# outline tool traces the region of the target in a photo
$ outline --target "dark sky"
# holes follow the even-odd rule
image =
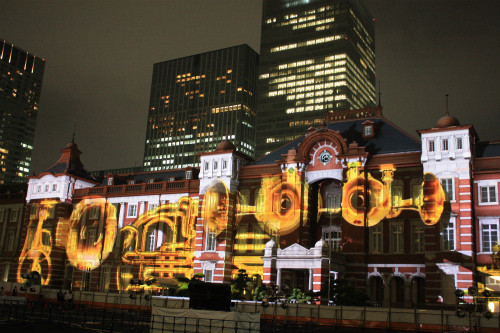
[[[46,60],[45,72],[36,131],[32,170],[38,173],[50,167],[60,155],[60,149],[72,139],[73,126],[76,121],[76,141],[83,154],[81,159],[88,170],[135,166],[142,162],[153,63],[246,43],[259,52],[262,0],[220,0],[108,1],[0,0],[0,37]],[[500,0],[364,0],[376,23],[376,70],[381,84],[383,111],[386,117],[413,135],[417,129],[431,128],[445,112],[445,94],[449,94],[449,110],[464,124],[473,124],[482,141],[499,139],[500,109]]]

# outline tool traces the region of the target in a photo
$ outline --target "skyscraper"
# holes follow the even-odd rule
[[[230,140],[239,151],[250,157],[254,157],[255,137],[255,127],[258,54],[245,44],[154,64],[143,166],[149,171],[178,168],[189,166],[199,166],[199,153],[214,150],[221,141]]]
[[[36,121],[44,71],[45,61],[5,41],[0,40],[0,172],[0,183],[10,183],[25,182],[30,170]]]
[[[376,101],[375,80],[374,23],[366,9],[357,1],[343,0],[264,0],[263,6],[257,124],[256,139],[257,143],[256,156],[258,157],[277,148],[301,135],[311,125],[323,122],[326,112],[364,108],[374,106]]]

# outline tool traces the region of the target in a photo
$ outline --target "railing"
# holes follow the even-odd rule
[[[180,191],[191,192],[199,190],[199,180],[183,180],[179,181],[169,181],[154,183],[131,184],[108,186],[102,186],[80,189],[76,189],[74,195],[75,198],[80,198],[91,195],[98,195],[103,196],[109,194],[120,194],[143,193],[152,193],[175,191],[175,192]]]
[[[151,316],[151,333],[195,333],[200,332],[213,333],[217,332],[224,333],[260,333],[260,322],[256,322],[237,320],[227,320],[217,319],[199,318],[174,316],[154,315]]]

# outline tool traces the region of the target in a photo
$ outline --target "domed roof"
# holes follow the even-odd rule
[[[436,127],[439,128],[444,128],[454,126],[460,126],[460,123],[458,119],[454,117],[449,115],[446,115],[444,116],[438,120]]]
[[[236,148],[233,143],[230,142],[226,140],[225,140],[221,142],[220,142],[216,148],[216,151],[235,150]]]

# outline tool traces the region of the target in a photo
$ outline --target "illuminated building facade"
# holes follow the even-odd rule
[[[26,177],[29,176],[33,146],[36,121],[44,71],[45,61],[5,41],[0,40],[0,184],[5,183],[26,182]]]
[[[374,305],[397,307],[427,306],[440,301],[452,305],[456,303],[455,290],[474,286],[500,292],[499,220],[500,144],[493,142],[480,143],[472,125],[461,125],[454,117],[444,116],[433,128],[419,131],[421,141],[412,137],[383,117],[381,106],[349,111],[328,113],[324,124],[309,129],[303,136],[258,160],[251,160],[228,141],[221,141],[213,151],[200,154],[200,167],[106,175],[99,183],[87,176],[79,159],[79,152],[74,142],[66,146],[59,161],[44,173],[30,179],[17,257],[2,264],[9,281],[24,282],[23,274],[39,271],[42,284],[54,288],[117,292],[133,289],[130,280],[149,282],[143,287],[162,291],[174,285],[177,278],[203,273],[206,282],[230,282],[241,268],[264,283],[326,293],[328,281],[337,278],[345,278],[367,294]]]
[[[348,110],[375,106],[375,65],[374,22],[364,7],[358,1],[340,0],[265,0],[263,4],[259,82],[257,129],[257,158],[302,135],[307,128],[321,124],[326,111]]]
[[[239,151],[251,157],[255,156],[255,122],[258,54],[246,44],[154,64],[143,166],[148,171],[181,168],[189,166],[199,166],[198,153],[214,150],[221,140],[227,139],[233,141]]]

